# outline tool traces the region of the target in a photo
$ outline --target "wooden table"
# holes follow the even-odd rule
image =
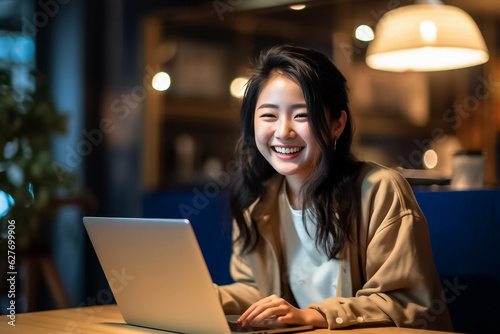
[[[0,333],[5,334],[97,334],[113,333],[124,334],[154,333],[157,334],[168,333],[163,331],[134,326],[127,325],[124,321],[116,305],[108,305],[104,306],[96,306],[27,313],[16,315],[15,327],[8,324],[9,319],[5,316],[1,316]],[[442,334],[445,332],[430,331],[391,327],[383,327],[379,328],[371,328],[329,331],[331,330],[321,329],[301,333],[334,334],[346,333],[353,334],[357,333],[372,334],[386,334],[390,333],[407,334]]]

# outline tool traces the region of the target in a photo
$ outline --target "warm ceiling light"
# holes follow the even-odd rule
[[[165,72],[157,72],[153,77],[152,82],[152,86],[155,90],[159,91],[163,91],[167,90],[170,86],[171,84],[171,80],[169,75]]]
[[[290,9],[295,10],[302,10],[306,8],[306,5],[304,4],[300,4],[298,5],[293,5],[289,6]]]
[[[375,69],[391,71],[430,71],[447,70],[478,65],[486,62],[490,58],[483,38],[473,19],[465,12],[457,7],[445,5],[440,0],[418,0],[415,5],[410,5],[395,9],[385,14],[378,23],[375,32],[375,38],[370,44],[367,51],[366,61],[369,66]]]
[[[374,33],[371,27],[370,27],[366,25],[361,25],[357,27],[355,31],[355,36],[358,40],[366,42],[372,41],[374,38]]]
[[[430,149],[425,152],[423,158],[424,167],[428,169],[432,169],[435,168],[438,162],[438,158],[437,154],[434,150]]]
[[[248,78],[244,77],[237,77],[231,82],[230,87],[230,92],[233,97],[240,98],[244,96],[247,80],[248,82]]]

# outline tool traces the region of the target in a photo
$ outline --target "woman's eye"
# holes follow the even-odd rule
[[[276,117],[272,114],[263,114],[259,117],[264,118],[273,118]]]
[[[297,115],[294,117],[301,119],[307,118],[308,117],[307,113],[302,113]]]

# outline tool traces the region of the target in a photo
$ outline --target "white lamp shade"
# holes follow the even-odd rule
[[[402,7],[388,12],[380,19],[375,31],[375,38],[370,44],[367,50],[366,62],[371,68],[390,71],[428,71],[447,70],[478,65],[486,62],[490,58],[483,38],[473,19],[464,11],[454,6],[423,4],[416,4]]]

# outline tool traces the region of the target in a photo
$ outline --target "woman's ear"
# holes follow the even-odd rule
[[[340,137],[344,130],[347,120],[347,114],[345,110],[341,110],[341,114],[339,118],[332,121],[331,128],[332,138],[336,138],[337,139]]]

